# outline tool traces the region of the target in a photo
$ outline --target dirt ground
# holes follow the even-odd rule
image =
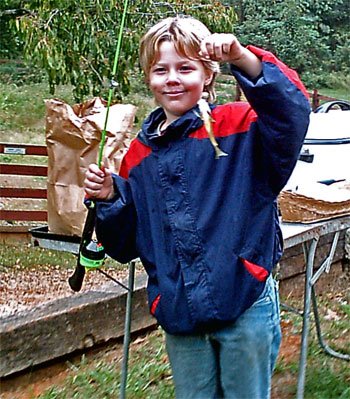
[[[75,295],[69,286],[68,279],[73,273],[74,269],[65,269],[58,266],[47,266],[39,271],[34,269],[30,270],[13,268],[9,271],[4,272],[0,270],[0,318],[28,310],[36,306],[45,304],[58,299]],[[86,274],[81,292],[85,292],[96,289],[97,287],[105,285],[110,280],[96,270]],[[108,274],[119,281],[123,281],[127,276],[127,270],[107,269]]]
[[[29,309],[55,299],[71,295],[73,295],[67,283],[67,279],[73,270],[63,270],[58,267],[49,268],[35,272],[35,268],[32,272],[17,270],[0,274],[0,278],[2,282],[0,292],[0,318],[10,314]],[[40,367],[1,381],[0,399],[31,399],[35,398],[53,385],[62,385],[67,376],[75,374],[71,366],[75,362],[79,363],[81,356],[77,354],[76,358],[71,356],[44,367]],[[348,271],[344,272],[340,263],[333,266],[330,274],[321,278],[318,284],[318,292],[327,294],[328,299],[337,300],[344,298],[349,300],[349,276]],[[285,318],[282,321],[283,337],[279,357],[285,364],[298,362],[301,336],[299,332],[295,329],[292,322]],[[122,342],[114,343],[86,352],[86,359],[92,364],[101,360],[115,362],[120,362],[122,358]],[[293,397],[286,387],[296,384],[295,374],[284,372],[275,374],[273,381],[272,399],[288,399]],[[304,281],[302,276],[280,283],[280,289],[281,297],[302,303]],[[88,274],[84,284],[84,290],[90,290],[97,286],[106,284],[106,277],[97,272]],[[140,336],[135,335],[130,350],[132,355],[133,348],[143,342],[147,341],[147,335],[140,342]],[[127,271],[115,271],[113,277],[120,279],[126,276]],[[153,334],[150,330],[147,334]]]
[[[69,375],[74,375],[74,370],[70,365],[80,361],[80,356],[76,356],[45,367],[36,369],[14,378],[3,380],[1,386],[1,399],[32,399],[38,396],[53,385],[62,385]],[[299,355],[300,335],[293,333],[293,326],[288,323],[282,323],[283,337],[280,355],[284,360],[287,363],[297,360]],[[115,343],[107,347],[91,350],[87,355],[89,364],[93,364],[99,361],[121,363],[123,350],[122,343]],[[284,373],[274,377],[272,389],[272,399],[290,399],[294,396],[286,396],[285,387],[295,383],[295,376]],[[130,356],[132,356],[133,348],[141,344],[146,339],[147,341],[147,335],[142,335],[134,338],[130,348]],[[150,331],[146,334],[154,334],[155,332]]]

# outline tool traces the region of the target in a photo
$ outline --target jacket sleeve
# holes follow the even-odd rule
[[[271,53],[253,46],[248,46],[249,50],[253,52],[262,62],[262,72],[257,78],[253,80],[231,64],[231,70],[242,89],[248,101],[258,116],[256,124],[257,131],[253,132],[258,134],[254,139],[256,144],[254,156],[261,159],[259,166],[265,168],[265,174],[268,178],[269,186],[274,195],[278,195],[288,180],[295,166],[309,125],[310,105],[307,92],[295,71],[289,68],[279,60]]]
[[[113,175],[113,181],[116,194],[110,201],[97,201],[96,233],[97,237],[103,245],[108,255],[122,263],[126,263],[138,257],[136,246],[136,212],[129,183],[127,180],[117,175]]]

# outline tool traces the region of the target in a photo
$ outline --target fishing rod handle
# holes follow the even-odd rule
[[[81,290],[83,282],[85,275],[85,267],[81,263],[81,253],[83,245],[87,242],[91,240],[93,233],[95,225],[96,213],[96,205],[92,202],[88,204],[88,213],[85,222],[81,239],[76,267],[74,273],[68,280],[69,285],[73,291],[78,292]]]
[[[85,274],[85,267],[81,266],[79,260],[79,258],[73,275],[68,279],[69,285],[72,290],[76,292],[78,292],[81,290]]]

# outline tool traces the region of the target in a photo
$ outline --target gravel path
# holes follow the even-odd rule
[[[76,294],[70,289],[68,282],[69,276],[73,274],[74,270],[61,268],[60,266],[46,266],[37,270],[34,268],[28,270],[16,265],[10,268],[0,268],[0,318],[18,313],[60,298],[72,296]],[[81,292],[85,292],[91,290],[95,290],[109,282],[109,279],[97,271],[92,271],[86,274]],[[127,278],[127,269],[117,270],[114,268],[103,269],[110,275],[119,281]]]

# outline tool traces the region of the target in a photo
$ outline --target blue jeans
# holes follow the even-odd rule
[[[177,399],[208,399],[219,398],[242,399],[266,399],[270,397],[271,379],[281,340],[278,289],[277,282],[270,276],[267,281],[263,292],[256,302],[234,323],[212,333],[181,336],[166,334],[166,343],[174,380]]]

